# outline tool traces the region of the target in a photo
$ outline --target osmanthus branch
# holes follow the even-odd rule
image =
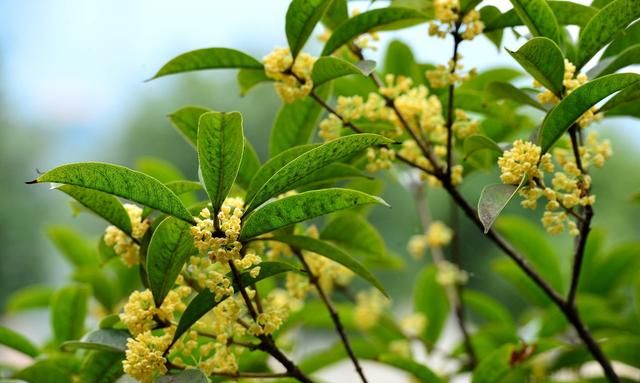
[[[448,89],[448,110],[446,126],[447,134],[447,140],[446,144],[447,149],[446,156],[446,177],[451,180],[452,157],[453,135],[454,112],[455,108],[454,106],[455,90],[455,81],[450,83]],[[461,35],[459,34],[460,22],[456,22],[454,31],[451,33],[453,37],[454,41],[453,56],[452,54],[450,73],[451,75],[455,74],[458,61],[458,49],[462,39]]]
[[[339,315],[334,306],[331,299],[321,286],[318,276],[312,270],[300,250],[293,248],[292,250],[299,260],[308,274],[310,283],[314,286],[317,292],[327,309],[334,324],[336,330],[340,337],[346,351],[363,383],[368,383],[358,359],[353,350]]]

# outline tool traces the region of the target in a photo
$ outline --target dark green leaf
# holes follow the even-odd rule
[[[376,61],[368,60],[361,61],[354,64],[339,58],[328,56],[324,57],[320,57],[314,64],[311,76],[314,87],[317,87],[322,84],[343,76],[352,75],[359,75],[368,76],[375,69]]]
[[[202,114],[212,111],[210,109],[197,106],[188,106],[179,109],[168,116],[172,124],[194,148],[197,148],[197,141],[198,123]]]
[[[242,122],[242,116],[237,112],[226,113],[216,112],[209,112],[201,115],[199,123],[197,147],[198,149],[199,167],[206,191],[212,203],[212,210],[216,215],[234,183],[240,167],[244,148],[244,140]]]
[[[515,10],[534,37],[546,37],[559,44],[559,27],[557,21],[553,12],[545,0],[510,0],[513,5]]]
[[[636,0],[616,0],[610,2],[607,6],[603,7],[588,23],[581,31],[578,42],[578,58],[575,64],[578,71],[601,49],[615,37],[618,33],[626,28],[631,23],[640,17],[640,3]]]
[[[259,275],[254,278],[250,273],[251,269],[245,271],[240,274],[240,282],[243,288],[276,275],[288,272],[300,272],[300,269],[297,268],[289,263],[273,261],[265,261],[254,267],[260,267]],[[240,287],[234,279],[233,284],[235,291],[239,291]],[[233,280],[233,274],[229,273],[227,277]]]
[[[57,189],[67,194],[87,208],[124,232],[130,234],[131,232],[131,222],[128,214],[119,200],[112,195],[99,191],[71,185],[60,185]]]
[[[637,107],[637,103],[640,102],[640,83],[635,83],[637,84],[628,87],[621,91],[604,104],[601,109],[607,115],[631,115],[640,118],[640,114]]]
[[[168,217],[161,222],[152,235],[148,248],[146,260],[146,268],[149,287],[153,294],[156,307],[160,307],[164,299],[173,286],[178,275],[189,256],[193,253],[194,247],[193,237],[190,231],[191,225],[182,221],[172,217]]]
[[[14,313],[25,310],[37,308],[41,308],[49,306],[52,297],[54,293],[53,287],[41,285],[31,285],[15,292],[6,299],[5,310],[9,313]]]
[[[515,324],[513,320],[513,317],[506,307],[501,304],[491,296],[480,292],[468,289],[465,289],[462,299],[465,306],[474,313],[482,317],[486,321],[490,323],[497,323],[506,324],[513,327],[515,330]]]
[[[450,305],[445,288],[437,281],[437,276],[438,270],[433,264],[422,269],[415,282],[414,295],[414,307],[416,311],[423,314],[427,318],[428,323],[422,335],[422,338],[430,348],[434,347],[440,335],[449,314]]]
[[[341,24],[349,18],[347,4],[347,0],[334,0],[329,7],[326,12],[322,20],[322,23],[327,26],[330,30],[334,30]]]
[[[155,383],[207,383],[210,381],[203,372],[198,369],[186,369],[188,370],[181,371],[174,374],[162,376],[158,377],[155,381]]]
[[[574,122],[594,105],[598,102],[612,94],[636,83],[640,82],[640,75],[634,74],[611,74],[591,81],[583,85],[576,89],[567,96],[548,114],[543,123],[539,137],[539,144],[542,148],[543,153],[546,153],[553,145],[569,128]]]
[[[631,46],[637,44],[640,39],[640,22],[636,22],[631,25],[625,30],[617,34],[613,41],[607,46],[602,55],[601,59],[605,59],[617,55]]]
[[[463,145],[464,155],[465,153],[465,159],[474,153],[478,151],[485,150],[491,150],[498,153],[503,153],[502,148],[490,138],[486,136],[478,134],[473,134],[465,139]]]
[[[52,299],[51,306],[51,320],[54,336],[57,343],[60,343],[69,340],[79,339],[84,331],[84,323],[87,312],[87,301],[90,293],[86,287],[79,285],[69,285],[57,291]]]
[[[514,350],[513,345],[504,345],[493,352],[483,360],[481,362],[477,367],[473,374],[472,383],[493,383],[498,382],[510,372],[512,368],[510,364],[511,355]]]
[[[518,104],[531,106],[535,108],[547,112],[539,102],[524,91],[506,82],[496,81],[490,83],[485,90],[485,98],[491,100],[509,100]]]
[[[593,16],[597,13],[597,9],[592,7],[568,1],[547,1],[548,4],[555,16],[559,25],[576,25],[584,27]],[[486,19],[482,18],[485,23],[485,33],[505,28],[518,26],[524,24],[514,8],[497,17]]]
[[[616,56],[605,59],[598,63],[588,74],[590,78],[598,77],[613,73],[625,67],[636,64],[640,64],[640,44],[636,44],[631,46]]]
[[[327,165],[327,166],[317,170],[295,183],[290,185],[291,190],[321,184],[325,184],[329,182],[334,182],[340,180],[359,178],[367,178],[372,179],[369,175],[352,166],[341,163],[335,163]]]
[[[245,136],[244,145],[244,149],[242,159],[236,180],[236,183],[245,190],[248,190],[251,181],[260,168],[261,164],[260,160],[255,150]]]
[[[172,181],[165,184],[169,189],[177,195],[181,195],[187,193],[200,190],[202,189],[202,185],[198,182],[194,181],[187,181],[181,180],[179,181]]]
[[[244,221],[240,236],[243,241],[291,224],[303,221],[333,212],[365,204],[387,204],[382,199],[360,192],[347,189],[334,188],[309,191],[279,199],[264,205],[247,216]]]
[[[551,302],[547,295],[510,259],[496,259],[492,264],[492,271],[512,284],[516,289],[520,293],[536,306],[548,306]]]
[[[355,134],[335,139],[308,151],[290,161],[269,178],[256,193],[252,200],[248,201],[248,213],[269,199],[287,190],[289,185],[296,182],[311,173],[331,163],[339,161],[359,151],[371,146],[385,144],[392,141],[380,135],[370,134]]]
[[[491,5],[487,5],[480,9],[480,17],[485,25],[484,32],[484,36],[488,38],[496,47],[500,52],[500,50],[504,33],[500,26],[489,31],[487,26],[495,24],[496,21],[501,19],[503,15],[497,7]],[[515,11],[513,11],[516,21],[519,22],[520,20]]]
[[[79,381],[85,383],[113,383],[124,374],[122,362],[123,354],[105,351],[95,351],[88,354],[81,367],[79,377]]]
[[[193,218],[177,196],[163,184],[157,180],[143,173],[118,165],[94,162],[86,162],[63,165],[41,175],[34,181],[39,183],[46,182],[69,184],[101,191],[131,200],[184,220],[188,222],[193,222]]]
[[[84,349],[99,350],[113,352],[124,353],[127,348],[127,339],[132,336],[125,330],[107,329],[100,329],[89,332],[78,341],[67,341],[61,344],[60,348],[64,351],[74,351],[78,349]]]
[[[286,21],[285,26],[286,34],[291,53],[294,60],[303,47],[319,21],[333,0],[293,0],[289,6],[286,15]]]
[[[40,352],[36,346],[28,339],[22,335],[4,326],[0,326],[0,344],[3,345],[32,357],[38,356]]]
[[[331,54],[336,50],[353,39],[365,33],[383,29],[391,29],[401,27],[406,27],[418,24],[427,21],[428,17],[424,14],[413,9],[398,7],[386,7],[388,8],[375,9],[362,13],[342,23],[332,34],[330,38],[327,42],[322,52],[322,56],[326,56]]]
[[[295,235],[277,235],[268,239],[271,240],[285,243],[300,250],[305,250],[313,252],[330,259],[342,265],[350,270],[370,283],[388,297],[387,293],[382,285],[370,271],[357,260],[344,251],[324,241],[305,236]]]
[[[193,71],[213,69],[230,68],[261,69],[263,68],[262,64],[252,57],[242,52],[233,49],[223,48],[208,48],[191,51],[177,56],[165,64],[150,80],[164,76],[174,74]]]
[[[263,69],[240,69],[237,75],[237,79],[240,90],[240,95],[244,96],[252,89],[257,85],[264,82],[270,82],[274,80],[268,77]]]
[[[69,373],[62,367],[57,366],[55,362],[51,360],[45,359],[37,362],[19,371],[13,375],[13,377],[30,383],[71,383],[72,379]]]
[[[463,14],[467,13],[477,6],[482,0],[461,0],[460,3],[460,7]]]
[[[427,383],[441,383],[445,382],[426,366],[411,359],[393,354],[382,354],[376,359],[380,362],[397,368],[407,372],[420,381],[418,382]]]
[[[504,208],[516,194],[525,181],[526,177],[524,177],[520,185],[511,185],[499,184],[489,185],[484,188],[481,193],[478,204],[478,216],[483,225],[485,234],[488,233],[496,219]]]
[[[58,225],[56,226],[50,226],[47,230],[47,234],[59,252],[75,267],[99,265],[95,247],[73,228]]]
[[[515,60],[530,74],[545,87],[550,90],[556,95],[560,97],[563,91],[564,67],[564,57],[558,45],[548,38],[542,37],[538,37],[530,40],[526,43],[516,52],[508,51]]]

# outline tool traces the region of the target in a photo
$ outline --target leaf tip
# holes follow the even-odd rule
[[[34,184],[39,183],[38,179],[36,179],[29,181],[25,181],[25,184]]]

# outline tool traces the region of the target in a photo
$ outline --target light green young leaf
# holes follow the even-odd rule
[[[59,343],[69,340],[79,339],[84,331],[84,323],[87,312],[87,301],[90,293],[86,287],[79,285],[69,285],[57,291],[52,299],[51,306],[51,320],[55,341]]]
[[[601,61],[591,70],[588,73],[589,78],[594,78],[610,74],[630,65],[640,64],[640,44],[635,44],[626,49],[618,55],[614,57],[610,57]]]
[[[547,1],[548,4],[555,16],[559,25],[575,25],[584,27],[588,22],[598,11],[596,8],[568,1]],[[485,24],[484,33],[506,28],[518,26],[523,24],[515,9],[511,9],[500,16],[492,19],[488,19]]]
[[[198,151],[199,167],[206,190],[212,203],[212,210],[216,215],[235,181],[239,171],[244,149],[244,139],[241,114],[237,112],[226,113],[216,112],[209,112],[202,115],[199,120],[197,145]]]
[[[424,72],[416,62],[411,48],[406,44],[398,40],[393,40],[388,46],[386,51],[384,63],[384,73],[387,74],[401,75],[410,78],[414,81],[414,84],[426,84]]]
[[[322,17],[333,0],[293,0],[289,6],[286,15],[285,29],[288,42],[294,60],[305,44],[315,27]]]
[[[131,221],[127,212],[120,201],[112,195],[99,191],[72,185],[62,185],[56,188],[71,197],[90,210],[127,234],[131,234]]]
[[[523,179],[519,185],[511,185],[499,184],[489,185],[484,188],[481,193],[478,204],[478,216],[484,228],[485,234],[488,233],[496,219],[506,206],[516,194],[527,178],[523,176]]]
[[[15,373],[11,378],[19,379],[19,382],[27,382],[31,383],[35,382],[52,383],[72,383],[72,376],[64,367],[56,365],[56,360],[42,359]]]
[[[472,383],[493,383],[501,381],[501,379],[509,373],[511,369],[510,362],[511,355],[514,350],[513,345],[504,345],[490,354],[484,359],[481,362],[477,367],[473,374]]]
[[[264,82],[270,82],[274,80],[270,78],[265,73],[264,69],[239,69],[237,76],[237,80],[240,90],[240,95],[245,96],[252,89],[257,85]]]
[[[360,75],[367,76],[375,70],[376,61],[368,60],[361,61],[354,64],[339,58],[328,56],[320,57],[314,64],[311,76],[314,87],[318,87],[320,85],[335,79],[338,78],[349,75]]]
[[[626,29],[616,35],[611,43],[607,46],[602,55],[601,60],[617,55],[631,46],[637,44],[640,40],[640,22],[635,22]]]
[[[88,266],[76,268],[71,276],[73,281],[86,284],[90,286],[93,297],[110,313],[122,297],[119,296],[120,290],[120,286],[118,286],[118,281],[111,278],[109,276],[103,269],[96,265]]]
[[[523,297],[527,298],[527,302],[540,307],[545,307],[552,304],[547,295],[510,259],[496,259],[492,264],[492,271],[497,275],[509,282]]]
[[[581,31],[578,42],[578,58],[575,64],[577,72],[601,49],[615,37],[618,33],[626,28],[631,23],[640,18],[640,2],[636,0],[614,0],[600,10],[588,23]]]
[[[156,157],[145,156],[137,159],[135,163],[135,169],[156,179],[165,184],[172,181],[181,180],[185,178],[184,174],[174,165],[163,159]]]
[[[491,150],[498,153],[503,153],[502,148],[490,138],[486,136],[479,134],[473,134],[465,139],[463,144],[463,148],[465,159],[474,153],[481,150]]]
[[[272,177],[268,179],[256,193],[252,200],[248,201],[247,213],[251,211],[262,204],[269,199],[287,190],[289,185],[296,182],[311,173],[331,163],[339,161],[351,155],[368,147],[378,145],[390,143],[392,141],[380,135],[372,134],[354,134],[333,140],[310,150],[302,154],[289,162],[277,171]]]
[[[385,30],[406,27],[422,23],[428,21],[428,16],[423,13],[413,9],[400,7],[386,7],[388,8],[375,9],[362,13],[342,23],[332,34],[325,46],[322,52],[322,56],[326,56],[330,55],[339,48],[353,39],[365,33],[385,29]]]
[[[344,266],[356,274],[370,283],[388,298],[388,294],[382,285],[372,273],[363,265],[360,262],[344,251],[324,241],[305,236],[295,235],[277,235],[268,239],[274,241],[285,243],[292,247],[297,249],[310,251],[316,253],[334,261]]]
[[[549,113],[543,122],[539,137],[539,144],[542,148],[542,152],[546,153],[553,145],[569,128],[574,122],[588,110],[598,102],[616,92],[639,82],[640,80],[640,75],[636,74],[611,74],[591,81],[583,85],[576,89],[567,96]]]
[[[168,116],[172,124],[194,148],[197,149],[197,143],[198,123],[202,114],[212,111],[210,109],[197,106],[188,106],[179,109]]]
[[[21,334],[14,331],[4,326],[0,326],[0,345],[3,345],[20,352],[29,356],[34,357],[38,356],[40,353],[37,346],[34,345],[31,341]]]
[[[485,37],[491,41],[496,47],[500,51],[502,45],[502,41],[504,33],[503,28],[499,23],[499,22],[504,16],[497,7],[490,5],[480,8],[480,18],[485,26],[483,33]],[[516,19],[515,23],[521,22],[519,17],[512,9],[515,20]],[[489,31],[487,28],[492,25],[497,25]]]
[[[117,353],[106,351],[92,351],[85,359],[80,368],[79,377],[79,381],[85,383],[114,383],[124,374],[123,369],[123,363],[122,363],[124,356],[122,353]]]
[[[156,307],[160,307],[164,299],[175,283],[176,279],[188,257],[194,252],[194,242],[190,230],[191,225],[185,222],[172,217],[168,217],[161,222],[154,232],[152,236],[148,247],[146,261],[146,268],[149,287],[153,294]]]
[[[205,374],[201,370],[197,369],[187,369],[176,373],[159,377],[153,382],[158,383],[207,383],[210,381]]]
[[[60,345],[61,350],[68,352],[70,352],[81,349],[99,350],[120,353],[124,353],[127,348],[127,339],[131,336],[128,331],[112,329],[100,329],[89,332],[79,340],[75,341],[66,341]]]
[[[263,65],[259,61],[245,53],[233,49],[225,48],[208,48],[190,51],[175,57],[165,64],[150,80],[169,75],[193,71],[214,69],[231,68],[262,69]]]
[[[270,153],[270,157],[274,157],[288,149],[296,146],[308,144],[314,129],[324,108],[310,96],[292,103],[284,103],[281,107],[274,121],[271,132],[269,145]],[[328,85],[317,89],[318,96],[323,99],[328,99],[331,89]]]
[[[516,329],[512,314],[508,310],[506,307],[490,296],[481,292],[468,289],[465,289],[462,297],[463,303],[472,312],[478,315],[489,323],[496,323],[507,324]]]
[[[500,81],[496,81],[489,83],[485,90],[485,99],[492,100],[509,100],[522,105],[528,105],[540,110],[546,112],[545,108],[534,98],[522,90],[509,83]]]
[[[184,220],[193,224],[193,218],[177,196],[161,182],[145,174],[122,166],[96,162],[85,162],[62,165],[40,176],[35,180],[28,183],[42,183],[46,182],[68,184],[105,192],[139,203]]]
[[[382,204],[388,206],[382,199],[357,191],[346,189],[333,188],[309,191],[279,199],[266,204],[245,217],[240,236],[240,240],[246,240],[291,224],[303,221],[333,212],[365,204]]]
[[[514,52],[507,50],[516,61],[530,74],[545,87],[550,90],[557,96],[561,96],[563,91],[564,67],[564,57],[558,45],[548,38],[542,37],[537,37],[530,40],[522,46],[519,50]]]
[[[553,12],[546,1],[547,0],[510,0],[513,5],[515,10],[534,37],[546,37],[557,43],[559,43],[560,36],[558,23]]]
[[[437,276],[438,270],[433,264],[422,269],[417,278],[415,284],[413,301],[415,311],[424,314],[428,320],[428,324],[422,334],[422,338],[430,348],[434,347],[440,335],[449,314],[450,306],[446,291],[442,285],[437,280]]]
[[[17,291],[8,297],[4,308],[7,313],[14,313],[25,310],[48,307],[50,304],[54,292],[53,287],[41,285],[31,285]]]
[[[95,249],[90,242],[85,239],[81,234],[71,227],[56,225],[47,228],[47,233],[57,250],[75,267],[90,266],[97,266],[99,263]]]
[[[437,376],[433,371],[423,364],[417,362],[412,359],[394,354],[382,354],[377,359],[380,363],[386,364],[407,372],[423,383],[444,383],[444,380]]]

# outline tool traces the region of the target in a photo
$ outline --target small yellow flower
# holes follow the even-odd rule
[[[275,88],[280,97],[287,103],[291,103],[306,96],[311,92],[313,85],[311,74],[315,60],[315,58],[305,53],[300,53],[294,61],[291,55],[289,48],[276,48],[275,50],[263,58],[265,73],[269,78],[275,80]]]
[[[429,226],[425,235],[426,241],[428,246],[434,248],[439,248],[448,245],[451,241],[453,237],[453,231],[442,222],[440,221],[433,221]]]

